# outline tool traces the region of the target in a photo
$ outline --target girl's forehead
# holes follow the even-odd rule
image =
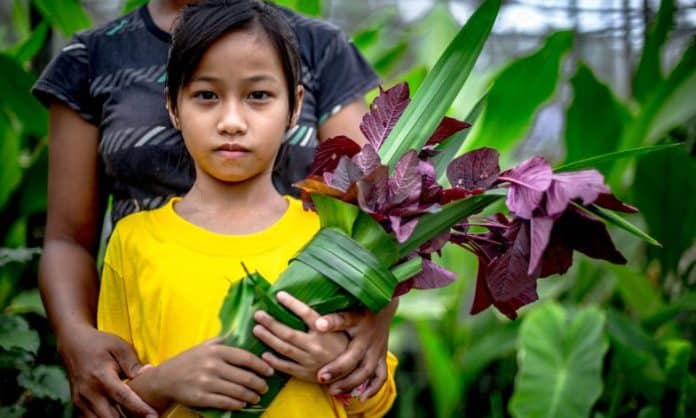
[[[261,29],[254,26],[249,28],[233,30],[220,37],[205,51],[194,74],[194,78],[199,73],[212,71],[225,73],[230,75],[252,71],[259,71],[277,73],[279,78],[284,76],[282,62],[270,37]]]

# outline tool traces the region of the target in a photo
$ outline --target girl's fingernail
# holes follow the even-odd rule
[[[322,331],[326,331],[329,327],[329,322],[324,318],[320,318],[316,320],[315,325],[318,330]]]
[[[325,373],[320,375],[319,379],[321,383],[325,383],[329,381],[331,379],[331,375],[327,373]]]

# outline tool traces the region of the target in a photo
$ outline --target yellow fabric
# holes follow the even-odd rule
[[[263,231],[247,235],[224,235],[211,232],[188,222],[174,211],[175,198],[161,208],[129,215],[118,222],[107,248],[98,305],[98,326],[101,330],[115,334],[131,343],[143,363],[156,365],[218,334],[220,326],[217,314],[230,284],[244,276],[242,261],[249,271],[257,271],[272,283],[286,267],[289,261],[311,238],[319,229],[319,218],[312,212],[303,211],[300,201],[289,199],[289,208],[277,223]],[[346,408],[320,385],[292,378],[261,417],[266,418],[312,418],[357,416],[364,417],[380,417],[390,409],[396,395],[393,373],[397,363],[396,358],[388,354],[389,379],[377,395],[363,403],[354,401]],[[167,416],[178,418],[197,415],[179,404]]]

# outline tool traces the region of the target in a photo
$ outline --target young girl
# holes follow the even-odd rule
[[[256,330],[256,335],[285,358],[267,352],[262,359],[240,349],[224,346],[215,338],[220,326],[216,315],[231,283],[244,276],[241,263],[272,281],[319,228],[317,215],[303,211],[299,201],[281,196],[273,186],[271,175],[273,163],[284,133],[296,123],[303,94],[299,81],[300,66],[297,50],[287,23],[265,4],[253,0],[227,1],[203,1],[185,9],[174,35],[167,70],[168,104],[173,125],[180,130],[195,164],[196,178],[192,189],[182,198],[175,198],[159,209],[130,215],[118,222],[107,249],[98,309],[98,328],[123,338],[133,346],[142,361],[153,365],[128,382],[132,389],[158,411],[171,410],[170,416],[188,416],[194,413],[185,407],[208,407],[235,410],[256,402],[266,389],[265,379],[274,369],[294,376],[262,416],[269,417],[312,417],[381,416],[390,408],[395,396],[393,375],[396,359],[388,357],[389,378],[376,395],[364,402],[354,400],[346,406],[329,394],[323,386],[315,383],[316,370],[345,351],[347,340],[343,333],[296,332],[268,321],[262,312],[256,318],[270,326]],[[289,295],[279,294],[279,300],[311,325],[317,314]]]

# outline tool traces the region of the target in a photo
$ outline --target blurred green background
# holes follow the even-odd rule
[[[504,417],[527,418],[624,417],[659,418],[696,416],[696,172],[696,3],[678,0],[507,0],[480,60],[449,113],[474,123],[461,151],[488,145],[501,151],[503,168],[539,153],[556,164],[643,145],[677,142],[685,145],[650,155],[598,164],[617,195],[642,210],[628,218],[662,243],[662,248],[650,247],[622,231],[612,229],[612,235],[629,262],[626,266],[608,265],[576,255],[574,266],[565,276],[540,280],[540,301],[525,308],[514,322],[490,310],[476,316],[469,315],[477,260],[461,248],[445,247],[440,262],[459,274],[459,280],[441,291],[413,292],[403,298],[392,328],[389,345],[401,360],[397,375],[399,395],[390,417]],[[45,216],[47,112],[28,92],[38,74],[71,34],[114,17],[141,4],[143,0],[1,0],[0,13],[0,418],[72,416],[68,386],[35,285]],[[388,86],[406,79],[413,93],[443,49],[479,2],[472,0],[286,0],[278,2],[306,14],[326,18],[346,30]]]

